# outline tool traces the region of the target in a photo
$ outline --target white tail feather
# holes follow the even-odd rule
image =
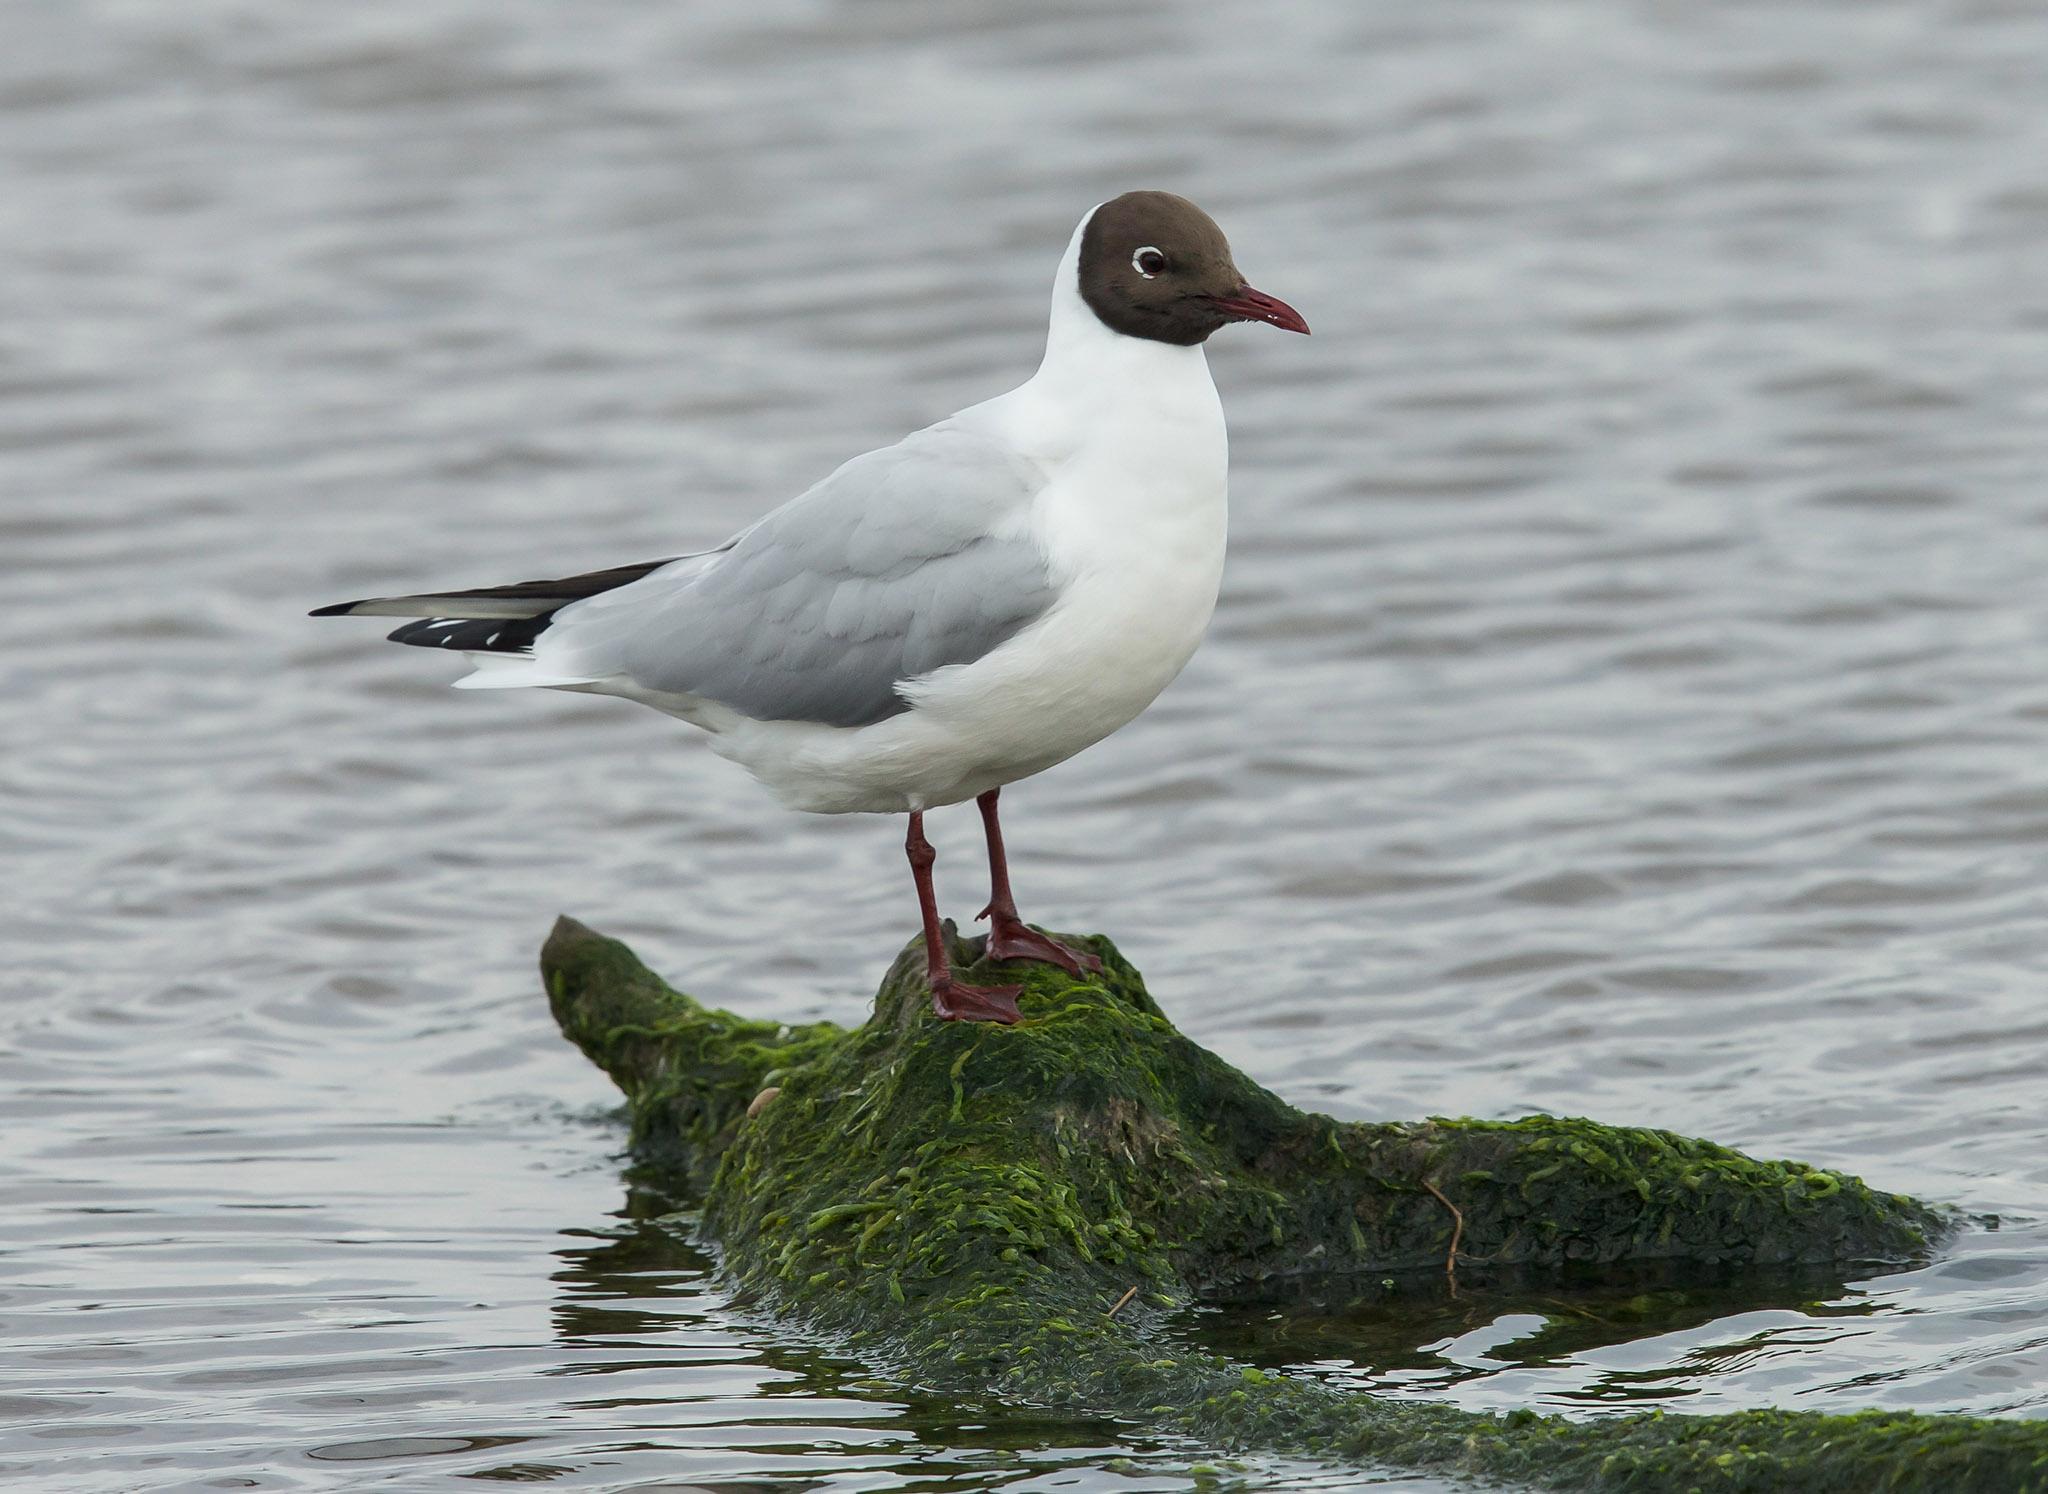
[[[594,677],[567,674],[536,667],[537,661],[528,656],[465,652],[465,656],[474,666],[474,672],[455,681],[454,688],[465,689],[554,688],[592,684]]]

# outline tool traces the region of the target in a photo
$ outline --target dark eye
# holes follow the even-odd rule
[[[1168,269],[1168,259],[1158,248],[1150,246],[1145,246],[1138,249],[1131,258],[1133,267],[1142,277],[1150,279]]]

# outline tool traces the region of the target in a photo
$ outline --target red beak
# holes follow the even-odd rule
[[[1228,295],[1211,298],[1216,307],[1238,320],[1261,321],[1289,331],[1307,335],[1310,330],[1304,318],[1293,308],[1279,299],[1245,285]]]

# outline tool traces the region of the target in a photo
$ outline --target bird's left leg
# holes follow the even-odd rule
[[[1075,975],[1103,969],[1097,956],[1064,945],[1025,925],[1018,913],[1011,889],[997,806],[999,788],[990,790],[977,798],[984,825],[990,864],[991,900],[978,916],[991,921],[986,953],[991,960],[1030,960],[1052,964]]]

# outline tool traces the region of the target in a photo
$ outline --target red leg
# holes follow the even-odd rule
[[[977,799],[983,819],[990,863],[991,901],[978,916],[992,923],[986,953],[991,960],[1031,960],[1052,964],[1075,975],[1102,969],[1101,961],[1093,955],[1070,948],[1025,925],[1018,914],[1010,884],[997,807],[999,789],[992,789]]]
[[[922,814],[914,811],[910,814],[906,848],[919,896],[927,957],[927,971],[934,1012],[945,1020],[975,1020],[1015,1023],[1022,1019],[1017,1003],[1020,987],[979,988],[958,982],[951,973],[931,875],[936,853],[922,833]]]

